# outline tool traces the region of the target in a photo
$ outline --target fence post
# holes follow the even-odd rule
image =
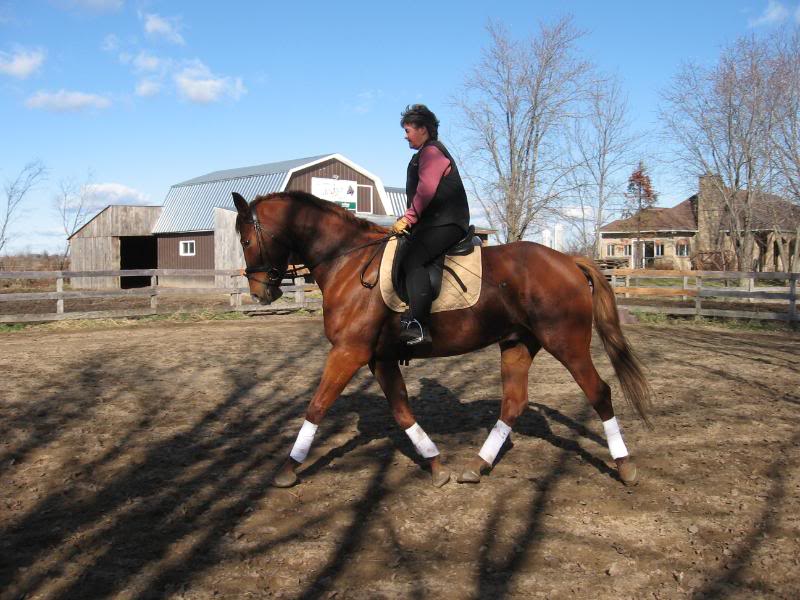
[[[295,277],[294,280],[294,284],[296,288],[295,293],[295,304],[300,307],[305,307],[305,279],[302,277]]]
[[[64,301],[63,296],[59,296],[57,300],[57,304],[56,309],[57,314],[64,314]],[[64,280],[62,276],[58,276],[56,280],[56,292],[60,294],[63,293],[63,282]]]
[[[796,328],[798,319],[797,308],[797,289],[798,273],[790,273],[790,288],[789,311],[789,315],[790,323],[793,328]]]
[[[232,290],[230,298],[230,305],[236,308],[241,307],[242,303],[241,297],[241,293],[239,290],[239,278],[242,276],[238,273],[231,276],[232,280]]]
[[[625,278],[625,287],[629,289],[630,285],[631,280],[630,275],[626,275]],[[631,296],[626,292],[624,296],[625,298],[629,298]]]
[[[702,276],[695,276],[695,286],[696,290],[695,303],[695,319],[699,319],[701,315],[702,302],[701,300],[702,280]]]
[[[683,291],[688,289],[688,276],[684,275],[683,278],[683,283],[682,287]],[[682,296],[682,300],[685,301],[687,300],[687,296],[683,295],[685,296]]]
[[[157,291],[158,279],[156,275],[151,275],[151,283],[150,306],[151,310],[155,313],[157,312],[158,300]]]
[[[749,294],[753,293],[755,286],[755,274],[753,273],[748,279],[747,290]],[[752,304],[756,300],[750,295],[747,300],[747,302]]]

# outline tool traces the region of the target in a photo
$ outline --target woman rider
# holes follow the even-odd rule
[[[466,193],[453,158],[443,144],[438,141],[438,119],[425,105],[415,104],[407,107],[401,116],[401,124],[410,147],[417,150],[408,164],[406,190],[407,198],[407,211],[391,228],[394,233],[409,232],[409,247],[403,262],[411,315],[411,319],[402,322],[400,339],[409,345],[432,342],[429,327],[430,312],[433,298],[427,266],[466,235],[470,217]]]

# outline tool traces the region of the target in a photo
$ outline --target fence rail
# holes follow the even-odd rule
[[[282,281],[281,289],[285,295],[293,293],[293,302],[281,302],[266,306],[258,304],[243,304],[242,296],[250,293],[246,280],[239,270],[190,269],[185,270],[167,269],[142,269],[136,270],[88,271],[0,271],[0,280],[55,280],[56,291],[42,292],[20,292],[0,293],[0,302],[55,301],[54,312],[42,313],[0,314],[0,323],[18,323],[100,318],[117,318],[158,314],[159,297],[192,294],[220,294],[229,296],[229,311],[237,311],[252,314],[292,311],[307,308],[318,308],[321,304],[321,299],[309,297],[308,292],[320,289],[314,284],[307,284],[303,278],[287,279]],[[121,290],[64,290],[65,281],[72,278],[110,277],[151,277],[150,286]],[[79,311],[65,311],[64,300],[107,298],[150,298],[150,306],[145,308],[129,308],[117,310]],[[229,276],[232,280],[232,287],[167,287],[158,285],[158,277],[174,277]]]
[[[783,272],[779,273],[715,271],[676,271],[617,269],[602,270],[610,281],[618,298],[640,297],[649,299],[665,298],[666,305],[640,304],[619,304],[636,311],[674,315],[692,315],[698,317],[720,317],[742,319],[777,320],[789,322],[794,326],[798,322],[797,299],[797,284],[800,274]],[[708,302],[743,304],[741,309],[709,307]],[[774,304],[776,308],[785,306],[787,310],[764,310],[762,306],[744,310],[749,304]],[[678,306],[669,306],[670,301],[694,300],[694,307]],[[680,280],[675,285],[658,285],[659,280]],[[758,281],[774,283],[773,285],[757,286]],[[787,285],[779,286],[774,284],[786,281]]]

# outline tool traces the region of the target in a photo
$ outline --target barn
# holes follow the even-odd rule
[[[157,255],[156,240],[151,233],[162,211],[162,206],[145,206],[111,205],[104,208],[93,218],[69,237],[70,249],[70,268],[74,271],[112,271],[126,269],[152,269],[157,267]],[[71,280],[72,287],[88,289],[125,288],[145,286],[150,284],[150,278],[122,277],[78,277]]]
[[[107,207],[82,228],[94,235],[92,245],[84,241],[85,234],[79,231],[71,237],[73,270],[144,268],[188,270],[226,270],[239,269],[245,266],[235,226],[236,212],[231,195],[235,190],[250,201],[258,195],[284,191],[302,191],[339,204],[361,217],[385,226],[391,225],[406,209],[406,189],[384,186],[380,178],[340,154],[325,154],[309,157],[213,172],[173,185],[168,192],[162,207]],[[226,275],[159,277],[159,285],[178,287],[230,287],[233,279]],[[119,287],[119,278],[98,278],[90,284],[95,287]],[[127,216],[140,222],[126,224],[131,232],[122,234],[125,224],[121,223],[115,228],[103,225],[110,216],[115,224]],[[133,235],[143,238],[136,247],[133,242],[115,242],[114,237]],[[129,248],[128,252],[110,251],[116,244]],[[485,240],[491,230],[478,230],[478,235]],[[82,279],[76,287],[91,287]]]

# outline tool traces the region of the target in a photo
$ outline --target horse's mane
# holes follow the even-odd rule
[[[269,201],[274,199],[287,197],[293,201],[303,204],[310,205],[328,214],[334,215],[353,225],[360,230],[368,232],[381,233],[385,233],[385,228],[380,226],[365,219],[358,217],[351,212],[331,202],[319,198],[309,193],[298,191],[283,191],[258,196],[250,203],[253,208],[257,203]]]

